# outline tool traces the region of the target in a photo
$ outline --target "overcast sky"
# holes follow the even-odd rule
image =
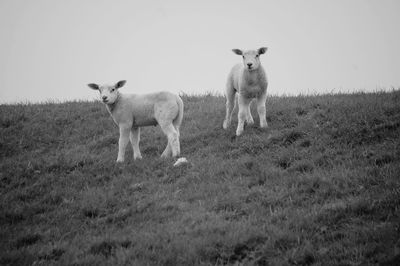
[[[235,63],[241,62],[241,57],[232,53],[231,48],[252,49],[267,46],[269,51],[260,57],[269,78],[269,93],[274,95],[336,92],[340,91],[349,92],[357,90],[372,91],[383,88],[400,88],[400,0],[292,0],[275,1],[255,0],[204,0],[200,1],[176,0],[143,1],[121,0],[0,0],[0,103],[27,101],[34,102],[52,100],[97,99],[97,93],[87,87],[87,83],[113,83],[125,78],[128,84],[120,90],[131,93],[143,93],[164,90],[194,94],[209,92],[223,92],[228,72]]]

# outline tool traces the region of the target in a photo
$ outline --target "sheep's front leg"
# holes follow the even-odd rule
[[[268,125],[266,119],[266,93],[258,98],[257,99],[257,110],[259,115],[260,121],[260,127],[262,128],[266,128]]]
[[[138,159],[142,159],[142,157],[139,146],[140,138],[140,127],[134,127],[131,129],[130,136],[130,140],[133,150],[133,156],[134,160]]]
[[[131,126],[130,125],[122,124],[120,125],[119,126],[120,135],[119,140],[119,148],[117,160],[117,163],[121,163],[124,162],[125,153],[126,147],[129,141],[129,136],[131,128]]]
[[[240,136],[243,132],[244,128],[244,123],[247,118],[249,105],[252,99],[247,98],[241,95],[239,95],[238,100],[239,109],[238,116],[238,124],[236,132],[236,136]]]

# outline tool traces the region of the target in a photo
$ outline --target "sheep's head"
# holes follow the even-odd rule
[[[239,49],[234,49],[232,50],[235,54],[240,55],[244,58],[243,59],[244,67],[250,71],[252,70],[256,70],[259,66],[260,65],[260,61],[259,56],[267,51],[267,49],[266,47],[262,47],[257,50],[251,50],[243,51]]]
[[[112,104],[117,100],[118,96],[118,89],[124,86],[126,82],[125,80],[122,80],[113,85],[99,85],[92,83],[88,84],[88,85],[91,89],[98,90],[100,93],[101,100],[106,104]]]

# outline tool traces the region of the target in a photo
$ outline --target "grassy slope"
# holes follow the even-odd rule
[[[0,105],[0,264],[64,264],[213,265],[241,263],[259,265],[372,265],[384,262],[394,265],[400,256],[400,163],[400,91],[388,93],[284,97],[272,97],[267,100],[269,129],[264,131],[255,126],[246,128],[243,136],[234,139],[236,119],[228,133],[221,129],[224,112],[224,101],[222,97],[205,96],[193,97],[184,96],[185,116],[181,133],[181,150],[191,163],[178,168],[171,167],[173,162],[159,159],[166,142],[158,127],[142,129],[141,151],[144,157],[143,161],[131,162],[132,150],[128,150],[128,161],[122,166],[116,165],[118,131],[102,104],[95,102],[73,102],[58,104],[20,105]]]

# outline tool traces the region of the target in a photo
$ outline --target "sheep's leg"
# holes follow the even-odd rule
[[[177,133],[177,137],[179,141],[180,138],[180,131],[179,127],[174,126],[175,129]]]
[[[223,129],[228,129],[231,123],[232,115],[235,103],[235,90],[232,88],[228,88],[226,92],[226,114],[225,119],[223,123]]]
[[[167,157],[171,155],[171,152],[173,157],[179,156],[180,152],[179,134],[175,127],[171,124],[160,124],[160,126],[162,130],[168,138],[168,143],[166,148],[161,156],[163,157]]]
[[[134,127],[131,129],[130,136],[130,140],[133,150],[133,156],[134,160],[138,159],[142,159],[142,157],[139,146],[140,138],[140,127]]]
[[[251,107],[251,101],[250,101],[247,108],[246,122],[248,125],[252,125],[254,124],[254,120],[251,114],[250,105]]]
[[[236,132],[236,136],[238,136],[242,134],[244,129],[244,123],[247,117],[248,112],[250,103],[252,99],[251,98],[247,98],[240,95],[239,94],[238,102],[239,106],[238,117],[238,124]]]
[[[258,98],[257,99],[257,110],[259,115],[260,121],[260,127],[262,128],[266,128],[268,125],[266,119],[266,94]]]
[[[126,147],[129,141],[129,137],[131,126],[129,125],[121,124],[119,127],[120,134],[119,141],[119,150],[117,159],[117,163],[122,163],[124,160]]]
[[[169,140],[165,149],[161,155],[162,158],[165,158],[171,156],[172,152],[171,146]]]
[[[180,133],[179,130],[180,132],[180,126],[176,125],[173,123],[173,126],[176,131],[177,131],[179,137]]]
[[[166,158],[164,157],[168,157],[172,155],[173,155],[173,153],[171,143],[168,138],[168,142],[167,146],[164,151],[161,155],[161,157]],[[180,132],[179,127],[175,125],[174,126],[174,127],[177,133],[178,139],[179,142]],[[180,146],[178,142],[178,156],[180,153]]]

